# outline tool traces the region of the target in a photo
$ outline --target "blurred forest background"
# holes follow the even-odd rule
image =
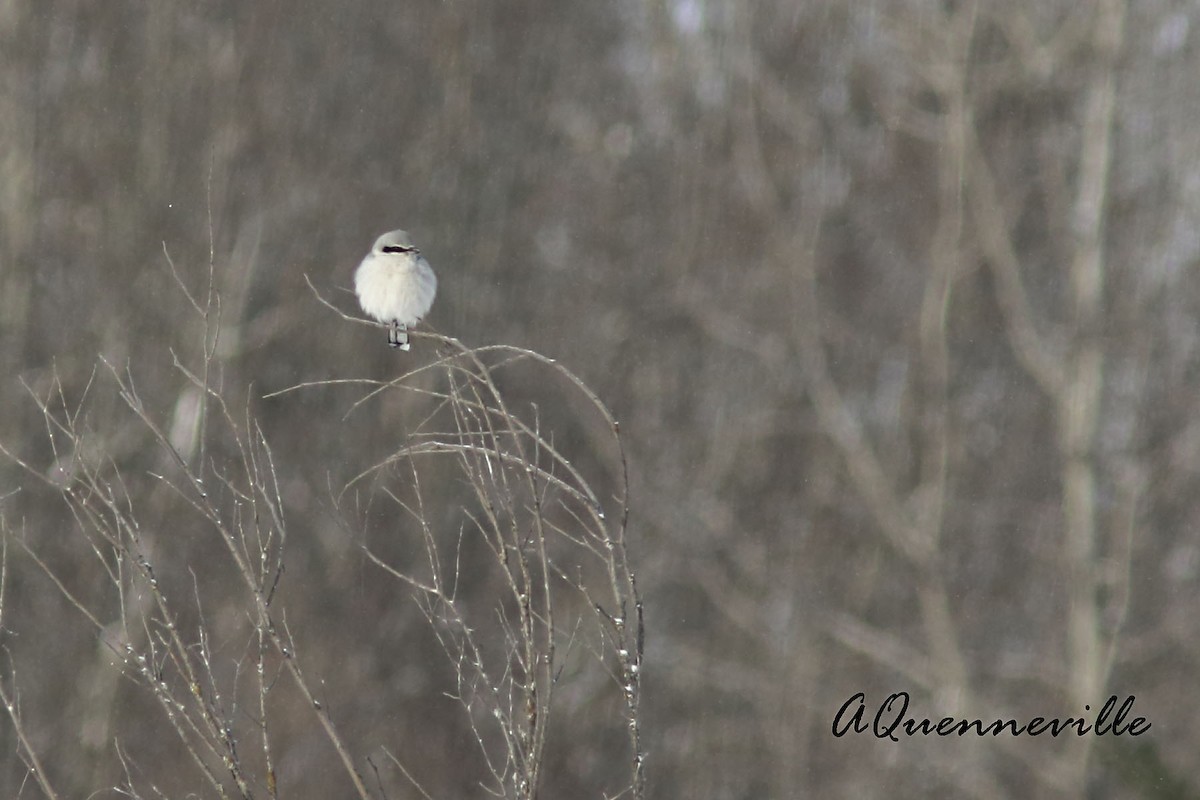
[[[377,796],[368,755],[397,753],[433,797],[483,796],[441,651],[411,593],[362,554],[363,520],[337,513],[330,494],[399,447],[419,410],[384,401],[345,417],[358,395],[339,385],[262,398],[306,380],[389,379],[434,356],[426,339],[407,355],[388,350],[383,332],[349,323],[319,303],[305,281],[352,314],[351,272],[379,232],[406,227],[440,275],[430,325],[473,346],[505,343],[544,352],[583,378],[619,419],[631,474],[630,556],[647,609],[642,724],[648,797],[731,798],[852,797],[1198,798],[1200,617],[1200,7],[1186,0],[845,1],[569,0],[298,3],[0,1],[0,444],[48,479],[0,458],[0,508],[8,533],[1,685],[18,702],[21,731],[64,797],[113,797],[131,774],[145,796],[211,796],[164,715],[119,669],[85,617],[18,545],[22,540],[105,625],[116,619],[96,557],[60,489],[71,484],[38,406],[57,386],[89,432],[86,455],[128,476],[147,542],[181,609],[204,593],[212,659],[230,670],[246,654],[241,596],[221,541],[199,531],[186,504],[139,492],[146,472],[164,470],[154,436],[124,405],[100,357],[134,380],[145,413],[183,443],[195,389],[172,363],[200,364],[205,328],[168,267],[202,302],[212,264],[221,331],[211,366],[238,420],[252,412],[270,444],[287,518],[286,570],[279,587],[304,668]],[[833,737],[833,715],[857,691],[874,705],[903,689],[917,718],[1072,716],[1128,694],[1154,727],[1142,737]],[[542,797],[603,797],[626,767],[624,720],[600,684],[569,671],[561,679],[570,709],[551,729]],[[254,796],[351,797],[316,715],[287,705],[291,683],[279,678],[275,783]],[[570,404],[549,398],[543,411],[567,457],[589,467],[611,462]],[[37,797],[13,724],[0,725],[0,795]],[[426,509],[451,508],[461,491],[452,478],[422,486]],[[391,772],[387,797],[417,796]],[[478,589],[464,569],[462,598]]]

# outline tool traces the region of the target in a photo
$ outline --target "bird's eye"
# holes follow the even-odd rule
[[[389,245],[382,248],[382,252],[387,253],[401,253],[408,252],[412,249],[400,246]]]

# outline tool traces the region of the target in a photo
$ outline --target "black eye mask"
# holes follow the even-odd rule
[[[391,245],[393,246],[385,246],[381,249],[383,253],[396,253],[419,252],[416,248]]]

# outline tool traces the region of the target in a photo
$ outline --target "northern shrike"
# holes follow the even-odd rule
[[[365,313],[377,320],[389,324],[389,346],[410,350],[407,328],[420,320],[429,310],[436,294],[437,279],[429,264],[412,243],[409,234],[401,229],[380,235],[357,269],[355,275],[355,290]]]

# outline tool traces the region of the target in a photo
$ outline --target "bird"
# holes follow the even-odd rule
[[[394,230],[379,236],[356,270],[354,278],[356,293],[363,311],[372,318],[388,325],[388,345],[407,351],[410,349],[408,328],[422,319],[429,310],[436,295],[437,279],[428,262],[413,244],[410,236],[405,230]]]

